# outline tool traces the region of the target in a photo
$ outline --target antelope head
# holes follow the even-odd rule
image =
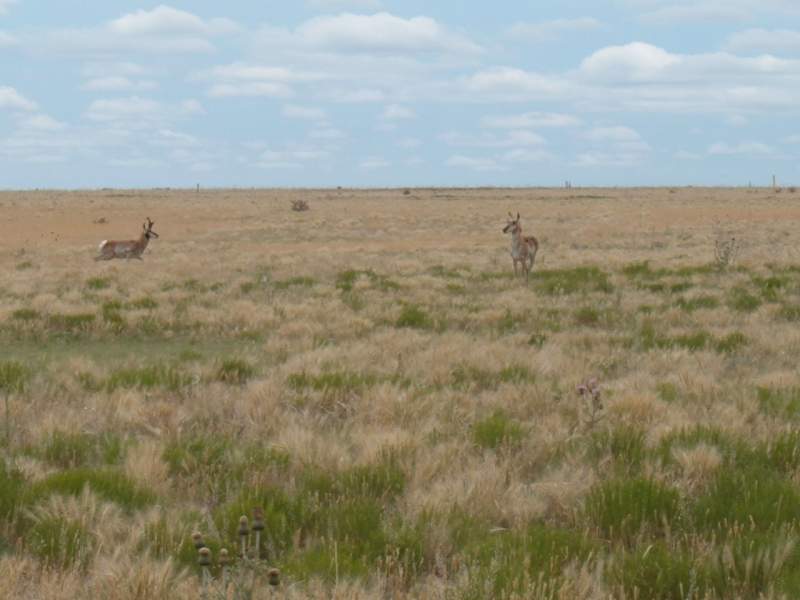
[[[149,240],[153,237],[158,238],[158,234],[152,230],[154,223],[147,217],[146,221],[143,225],[143,234],[145,238]]]
[[[506,225],[503,230],[503,233],[507,233],[511,232],[512,234],[517,233],[521,230],[520,221],[520,215],[518,212],[516,218],[509,212],[509,219]]]

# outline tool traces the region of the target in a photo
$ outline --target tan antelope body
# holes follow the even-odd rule
[[[509,212],[509,220],[502,233],[511,233],[512,240],[511,245],[511,255],[513,262],[515,277],[518,272],[517,263],[520,263],[527,281],[529,278],[529,273],[533,266],[539,246],[538,240],[532,236],[523,237],[520,222],[520,217],[519,212],[515,218]]]
[[[158,234],[152,230],[154,223],[148,217],[146,221],[143,225],[143,231],[138,240],[127,240],[123,241],[105,240],[99,244],[99,250],[100,254],[94,260],[110,260],[116,258],[132,259],[133,258],[143,260],[141,256],[146,248],[151,237],[159,238]]]

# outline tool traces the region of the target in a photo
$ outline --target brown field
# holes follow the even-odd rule
[[[200,598],[200,582],[190,533],[202,531],[215,558],[223,545],[235,553],[237,517],[257,506],[267,511],[261,563],[237,561],[246,572],[229,598],[791,598],[800,595],[800,394],[800,196],[789,190],[684,188],[580,189],[277,190],[30,192],[0,193],[0,399],[0,449],[0,598],[58,599],[96,597],[112,600]],[[521,212],[525,235],[537,235],[541,246],[529,284],[511,277],[510,239],[501,233],[508,211]],[[137,238],[145,217],[153,218],[157,234],[140,261],[94,262],[100,240]],[[593,376],[601,382],[601,401],[594,405],[575,388]],[[738,253],[728,265],[715,256],[715,245],[733,240]],[[265,584],[265,567],[280,568],[282,584],[276,591]],[[296,198],[308,200],[309,212],[289,210]]]

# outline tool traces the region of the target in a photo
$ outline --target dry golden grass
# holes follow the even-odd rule
[[[800,460],[777,458],[772,446],[800,422],[800,379],[795,362],[800,343],[800,197],[761,189],[666,189],[396,190],[19,192],[0,195],[0,364],[23,365],[26,387],[9,393],[8,440],[2,439],[7,468],[21,472],[22,490],[5,516],[0,498],[0,598],[198,598],[199,583],[186,533],[199,528],[218,546],[234,544],[225,521],[241,502],[280,496],[305,507],[286,545],[270,551],[285,575],[280,598],[671,598],[682,572],[675,564],[656,563],[648,576],[625,562],[653,545],[653,556],[688,555],[698,587],[692,598],[788,598],[800,585],[785,574],[798,533],[791,523],[755,531],[772,553],[758,583],[735,570],[736,527],[719,544],[720,564],[703,562],[716,551],[717,530],[703,529],[693,512],[730,470],[763,459],[780,471],[779,480],[795,490]],[[607,481],[643,479],[677,491],[681,508],[672,535],[650,521],[630,540],[608,535],[585,503]],[[503,215],[519,210],[525,233],[538,236],[541,246],[529,285],[513,280]],[[148,215],[161,238],[151,241],[142,261],[92,261],[100,240],[135,238]],[[84,535],[88,558],[80,564],[53,564],[53,553],[32,535],[49,536],[51,523],[68,524]],[[540,556],[513,545],[551,530],[564,535],[564,561],[530,566]],[[361,515],[376,507],[383,538],[365,550],[349,538],[374,533],[375,523],[357,527],[330,514],[353,501]],[[52,481],[61,474],[92,479],[84,471],[117,474],[147,497],[93,483],[78,493]],[[735,236],[741,245],[737,265],[717,270],[713,250],[719,236]],[[602,408],[594,411],[574,390],[590,376],[601,380]],[[297,199],[308,200],[310,211],[291,211]],[[347,489],[348,481],[380,490]],[[254,597],[271,597],[266,585]]]

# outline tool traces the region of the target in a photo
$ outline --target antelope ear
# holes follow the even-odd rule
[[[518,211],[517,216],[517,220],[521,219],[520,218],[520,214]]]

